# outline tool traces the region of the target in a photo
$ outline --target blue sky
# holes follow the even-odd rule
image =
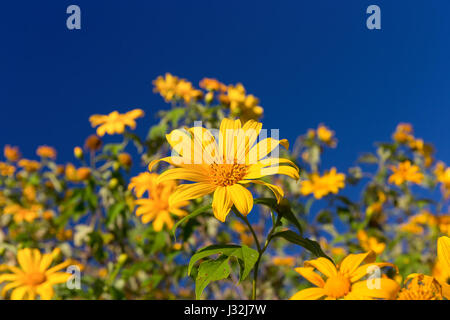
[[[280,134],[293,142],[298,135],[322,122],[336,131],[339,140],[338,147],[325,154],[325,166],[336,165],[341,171],[354,164],[359,153],[372,150],[374,141],[388,140],[398,122],[412,122],[417,135],[434,144],[438,150],[437,157],[450,164],[449,131],[450,107],[450,38],[449,1],[371,1],[357,0],[335,1],[234,1],[103,1],[18,1],[3,3],[0,13],[0,31],[2,43],[0,54],[0,101],[2,120],[0,127],[0,146],[6,144],[19,145],[25,157],[34,157],[37,145],[45,144],[57,147],[60,161],[73,161],[73,146],[82,145],[85,137],[94,132],[88,121],[90,114],[143,108],[147,116],[138,122],[138,133],[145,134],[154,120],[156,111],[167,106],[159,96],[152,93],[151,81],[167,71],[196,83],[204,77],[215,77],[228,84],[242,82],[249,92],[260,98],[265,111],[264,124],[265,128],[280,128]],[[82,14],[82,30],[71,31],[66,28],[66,8],[71,4],[80,5]],[[382,29],[371,31],[366,28],[366,8],[373,3],[381,7]]]

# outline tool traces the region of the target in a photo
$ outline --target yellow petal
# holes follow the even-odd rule
[[[183,168],[175,168],[164,171],[158,178],[157,181],[158,184],[165,181],[174,180],[184,180],[198,182],[206,182],[210,179],[203,171]]]
[[[398,271],[397,267],[393,264],[384,262],[386,263],[371,263],[365,264],[359,267],[354,271],[352,272],[350,276],[350,280],[352,283],[357,281],[363,277],[372,273],[373,271],[373,267],[381,268],[387,266],[395,268]]]
[[[22,286],[13,290],[11,294],[11,300],[23,300],[27,292],[27,288],[28,289],[26,286]]]
[[[393,280],[384,278],[380,278],[378,279],[371,279],[368,281],[360,281],[353,284],[351,293],[356,297],[363,298],[367,297],[371,298],[384,299],[395,299],[396,296],[400,287],[398,283]],[[379,288],[375,285],[379,280]],[[372,284],[369,287],[369,282]]]
[[[246,217],[250,213],[253,207],[253,197],[250,191],[241,185],[235,183],[234,185],[226,187],[229,195],[237,210]]]
[[[296,273],[297,272],[310,282],[318,287],[323,288],[325,284],[324,280],[323,280],[321,276],[314,271],[314,268],[308,267],[298,267],[300,268],[295,268]]]
[[[169,206],[173,206],[180,202],[198,198],[202,197],[215,191],[216,186],[211,184],[199,182],[200,183],[187,184],[183,184],[178,186],[170,197],[169,200]]]
[[[325,292],[323,288],[309,288],[300,291],[293,295],[290,299],[291,300],[317,300],[321,298],[325,295]]]
[[[437,250],[438,257],[439,261],[445,269],[449,270],[450,272],[450,238],[445,236],[443,236],[438,239]]]
[[[329,260],[327,258],[321,257],[316,259],[307,261],[305,261],[304,265],[306,266],[304,267],[311,266],[315,268],[327,277],[329,277],[333,276],[337,274],[337,270],[333,263]]]
[[[370,262],[374,261],[376,256],[374,252],[372,251],[368,251],[370,252],[359,254],[349,254],[342,262],[340,266],[340,272],[346,275],[351,277],[353,272],[359,267],[361,263],[366,262]]]
[[[225,222],[225,220],[233,204],[233,203],[230,196],[227,192],[227,187],[223,187],[219,186],[220,187],[217,187],[214,193],[212,205],[213,211],[216,218],[222,222]]]

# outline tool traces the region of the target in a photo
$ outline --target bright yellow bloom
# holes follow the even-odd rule
[[[242,121],[245,123],[249,120],[255,120],[259,119],[262,115],[264,110],[259,104],[259,99],[252,95],[247,95],[244,87],[240,82],[235,86],[231,85],[227,87],[227,95],[222,95],[221,97],[223,102],[229,105],[232,116],[240,116]]]
[[[176,85],[175,89],[175,93],[176,97],[183,99],[185,103],[188,103],[201,97],[203,93],[199,90],[194,88],[191,82],[181,79]]]
[[[224,84],[215,79],[209,78],[205,78],[201,80],[199,84],[201,88],[205,89],[209,91],[220,91],[224,92],[227,90],[227,86]]]
[[[396,268],[392,263],[374,262],[376,256],[373,251],[361,254],[351,254],[344,258],[341,264],[337,267],[328,259],[321,257],[317,259],[309,261],[305,261],[304,266],[295,269],[297,272],[317,287],[305,289],[298,292],[289,299],[294,300],[317,300],[324,297],[328,300],[343,299],[353,300],[368,299],[394,299],[399,289],[398,283],[393,280],[386,278],[380,278],[364,280],[359,280],[367,275],[371,274],[375,268],[380,268],[388,266]],[[316,269],[326,277],[326,280],[313,270]],[[361,265],[364,261],[367,264]]]
[[[159,75],[157,79],[153,81],[154,87],[154,92],[157,92],[161,94],[161,95],[165,100],[167,102],[171,101],[174,98],[175,94],[175,89],[178,82],[178,77],[174,76],[169,73],[165,73],[165,77],[160,76]]]
[[[154,174],[152,174],[148,172],[144,172],[135,177],[132,177],[130,182],[128,186],[129,191],[130,190],[134,189],[135,195],[139,198],[143,196],[143,195],[146,191],[151,192],[151,188],[153,184],[154,180]]]
[[[27,185],[23,190],[23,194],[27,201],[32,202],[34,202],[36,199],[36,190],[34,186],[32,185]]]
[[[394,141],[396,141],[400,143],[405,143],[410,142],[414,140],[413,133],[413,128],[411,124],[407,123],[400,123],[399,125],[398,123],[396,130],[392,136]]]
[[[91,173],[91,169],[87,167],[74,168],[76,167],[70,163],[66,165],[65,169],[65,173],[66,179],[72,182],[79,182],[87,180],[90,177]]]
[[[359,230],[357,234],[357,238],[359,242],[361,247],[365,250],[368,251],[372,250],[373,251],[378,255],[380,255],[384,250],[386,246],[386,244],[377,240],[377,238],[373,237],[369,237],[365,231],[361,229],[362,230]]]
[[[32,160],[25,159],[21,159],[18,163],[18,166],[23,168],[28,172],[34,172],[40,169],[41,165],[39,162]]]
[[[83,157],[83,151],[80,147],[76,146],[74,149],[74,156],[78,159],[82,159]]]
[[[14,175],[16,168],[8,163],[0,162],[0,175],[3,176],[10,176]]]
[[[158,161],[165,161],[177,167],[166,171],[159,176],[158,183],[173,180],[186,180],[196,182],[191,184],[183,184],[179,186],[169,200],[169,204],[175,204],[179,202],[202,197],[208,194],[214,193],[212,205],[215,217],[224,222],[233,205],[243,215],[248,215],[253,207],[253,197],[251,193],[244,185],[254,183],[267,186],[273,191],[279,203],[284,195],[283,190],[279,187],[260,180],[262,177],[277,174],[283,174],[298,180],[298,168],[291,160],[280,158],[265,158],[280,144],[288,148],[287,140],[279,141],[273,138],[266,138],[254,146],[262,127],[261,123],[251,120],[242,127],[240,120],[222,119],[218,144],[210,131],[201,127],[195,127],[188,130],[174,130],[166,137],[173,150],[180,155],[152,161],[149,166],[150,171]]]
[[[414,234],[421,234],[425,232],[424,226],[433,227],[439,224],[439,218],[434,216],[433,214],[425,210],[409,218],[408,221],[400,226],[400,230]]]
[[[398,167],[392,166],[389,167],[393,172],[391,176],[389,177],[388,182],[398,185],[402,185],[405,182],[412,182],[418,184],[422,182],[424,177],[422,173],[420,172],[420,168],[416,165],[412,165],[410,161],[406,161],[399,163]]]
[[[293,257],[273,257],[272,259],[272,263],[277,266],[282,266],[293,267],[295,264],[295,258]]]
[[[179,217],[187,215],[186,211],[180,208],[188,205],[188,201],[180,201],[176,203],[170,203],[169,198],[173,193],[177,185],[174,181],[165,181],[157,184],[158,174],[150,174],[145,176],[147,183],[147,189],[144,190],[141,185],[134,182],[132,187],[130,183],[129,189],[135,188],[135,192],[141,196],[146,191],[148,191],[148,198],[141,198],[135,201],[136,205],[138,206],[136,210],[136,215],[141,217],[142,223],[148,223],[152,221],[153,228],[157,231],[161,231],[165,224],[170,230],[174,224],[171,214],[173,214]]]
[[[450,275],[450,238],[446,236],[443,236],[438,239],[437,249],[437,253],[438,261],[442,269],[442,273],[445,274]],[[447,280],[447,282],[441,282],[444,297],[450,300],[450,284]]]
[[[20,152],[18,147],[12,147],[8,145],[7,144],[4,148],[4,155],[6,159],[12,162],[15,162],[19,160],[21,156]]]
[[[321,176],[315,173],[311,175],[309,180],[301,181],[300,191],[302,195],[306,195],[313,194],[316,199],[320,199],[330,193],[338,194],[339,189],[344,188],[345,184],[345,174],[337,173],[336,168],[333,167],[330,171]]]
[[[51,147],[47,146],[41,146],[36,150],[36,154],[41,157],[43,158],[56,159],[56,156],[57,154],[55,149]]]
[[[442,290],[441,286],[437,280],[432,277],[426,275],[420,274],[412,274],[407,277],[405,283],[405,287],[399,292],[397,300],[442,300]]]
[[[136,125],[136,119],[144,116],[144,111],[140,109],[135,109],[124,114],[121,114],[116,111],[111,112],[109,115],[92,115],[89,119],[92,127],[99,126],[96,131],[98,136],[104,136],[106,132],[108,135],[117,134],[122,134],[124,131],[126,126],[128,126],[132,129],[135,129]]]
[[[54,294],[53,285],[66,282],[72,276],[68,273],[62,272],[57,272],[68,266],[70,261],[63,262],[49,269],[53,261],[52,253],[47,253],[42,255],[38,249],[32,249],[26,248],[18,251],[17,256],[19,267],[11,266],[6,267],[13,273],[9,273],[0,275],[0,283],[5,282],[10,282],[2,288],[2,296],[9,290],[14,289],[9,297],[13,300],[21,300],[25,299],[34,300],[39,295],[42,300],[51,300]]]
[[[6,214],[12,214],[13,218],[16,223],[20,223],[24,221],[30,222],[32,222],[39,217],[38,213],[41,209],[41,206],[36,204],[31,206],[30,208],[26,208],[21,206],[17,204],[11,204],[7,206],[6,206],[4,210],[5,215]]]

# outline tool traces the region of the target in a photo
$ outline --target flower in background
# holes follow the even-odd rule
[[[120,153],[118,156],[118,161],[123,167],[127,168],[131,167],[132,163],[132,157],[127,153]]]
[[[215,79],[209,78],[205,78],[200,81],[199,86],[204,89],[208,91],[214,91],[218,92],[219,91],[224,92],[227,90],[227,86],[224,84]]]
[[[192,83],[186,80],[182,79],[176,84],[175,91],[175,96],[179,98],[184,100],[185,103],[188,103],[201,97],[203,93],[199,90],[193,87]]]
[[[410,217],[407,222],[401,225],[400,228],[402,230],[414,234],[423,234],[425,230],[424,226],[433,227],[438,225],[438,218],[428,211],[424,210],[419,213],[415,215]]]
[[[22,168],[26,171],[32,173],[30,172],[34,172],[40,169],[41,168],[41,164],[34,160],[22,159],[18,162],[18,166]]]
[[[450,167],[446,167],[444,163],[443,162],[439,162],[436,166],[434,173],[438,182],[441,183],[442,190],[442,194],[443,192],[445,198],[449,198],[450,196]]]
[[[230,85],[227,88],[227,93],[219,97],[221,101],[225,104],[229,105],[230,111],[233,116],[240,116],[242,121],[245,123],[249,120],[258,120],[262,116],[264,109],[259,105],[259,99],[252,95],[246,95],[246,91],[244,87],[240,82],[236,86]]]
[[[410,182],[414,183],[419,184],[423,181],[424,177],[422,173],[420,172],[420,168],[416,165],[412,165],[410,161],[408,160],[398,164],[398,166],[390,166],[390,168],[393,172],[389,178],[387,182],[395,184],[399,186],[406,182]]]
[[[295,258],[293,257],[281,257],[277,256],[272,258],[272,263],[277,266],[281,266],[292,267],[295,265]]]
[[[97,135],[93,134],[92,133],[85,141],[85,148],[91,152],[96,151],[100,149],[102,145],[102,141],[101,140]]]
[[[66,165],[65,169],[65,173],[66,179],[72,182],[79,182],[87,180],[91,175],[91,169],[87,167],[74,168],[76,167],[70,163]]]
[[[137,206],[136,215],[140,217],[143,223],[148,223],[152,221],[153,228],[157,231],[161,231],[165,224],[170,230],[173,226],[174,222],[170,214],[180,217],[187,215],[187,212],[181,208],[188,205],[189,201],[180,201],[176,203],[170,203],[169,198],[173,193],[177,185],[174,181],[165,181],[157,184],[158,174],[150,174],[148,175],[135,177],[136,179],[129,185],[129,189],[134,189],[135,194],[140,196],[135,202]],[[148,191],[148,198],[142,198],[144,191]],[[142,182],[145,181],[146,186],[144,190]]]
[[[37,204],[32,205],[30,208],[26,208],[21,206],[22,205],[14,204],[9,204],[11,205],[7,205],[4,209],[4,214],[12,214],[13,218],[16,223],[20,223],[24,221],[26,221],[30,223],[32,222],[39,217],[39,216],[38,212],[41,210],[41,206]]]
[[[370,251],[371,250],[375,252],[375,254],[380,255],[384,250],[386,246],[386,244],[382,242],[379,242],[378,239],[372,236],[369,237],[365,231],[361,229],[362,230],[359,230],[357,234],[357,238],[359,242],[361,247],[366,251]]]
[[[16,162],[20,159],[21,155],[21,154],[18,147],[13,147],[9,145],[6,145],[4,148],[4,155],[7,160],[11,162]]]
[[[254,146],[262,127],[261,123],[251,120],[241,127],[241,120],[223,119],[221,124],[218,144],[210,131],[201,127],[195,127],[186,131],[180,130],[174,130],[166,137],[170,145],[179,155],[152,161],[149,166],[150,171],[158,161],[165,161],[177,167],[166,171],[159,176],[158,183],[173,180],[186,180],[191,181],[195,183],[179,185],[168,202],[174,204],[179,202],[202,197],[208,194],[214,193],[212,205],[214,214],[217,219],[224,222],[233,205],[243,215],[248,215],[253,207],[253,197],[251,193],[244,185],[254,183],[266,186],[274,192],[279,203],[284,196],[283,190],[279,187],[260,180],[262,177],[277,174],[283,174],[295,179],[299,179],[298,168],[291,160],[280,158],[264,158],[269,154],[280,144],[288,148],[287,140],[278,140],[271,138],[264,139]]]
[[[10,298],[13,300],[20,300],[24,299],[33,300],[38,296],[43,300],[50,300],[54,295],[54,291],[53,287],[55,284],[64,283],[70,278],[71,274],[59,271],[63,269],[69,265],[70,261],[63,262],[49,269],[54,259],[52,253],[46,253],[42,255],[38,249],[31,249],[27,248],[18,250],[17,255],[18,267],[12,266],[6,266],[12,273],[0,274],[0,283],[9,282],[2,288],[2,295],[5,295],[7,291],[13,289]]]
[[[405,281],[404,288],[399,292],[397,300],[443,300],[441,284],[433,277],[421,274],[410,274]]]
[[[130,190],[134,189],[135,194],[138,198],[142,197],[147,190],[150,194],[153,184],[154,184],[154,180],[155,174],[152,174],[148,172],[144,172],[135,177],[132,177],[128,186],[129,191]]]
[[[57,152],[56,151],[54,148],[47,146],[41,146],[37,148],[36,153],[36,154],[42,158],[56,159]]]
[[[406,143],[410,142],[414,140],[413,132],[413,128],[411,124],[407,123],[401,123],[397,125],[396,130],[393,135],[392,137],[394,141],[401,143]]]
[[[160,94],[164,99],[167,102],[171,101],[174,98],[175,94],[175,89],[178,82],[178,77],[174,76],[169,73],[166,73],[164,77],[162,76],[158,76],[156,80],[153,81],[154,88],[154,92],[156,92]]]
[[[325,173],[322,177],[317,174],[313,173],[308,180],[301,181],[300,191],[302,195],[306,195],[313,194],[316,199],[320,199],[330,193],[338,194],[339,189],[344,188],[345,184],[345,174],[337,173],[336,168],[333,167],[330,171]]]
[[[3,176],[13,176],[15,172],[16,168],[8,163],[0,162],[0,175]]]
[[[393,264],[385,262],[374,262],[376,256],[373,251],[361,254],[351,254],[346,257],[339,266],[335,266],[331,261],[323,257],[313,260],[305,261],[304,266],[295,269],[297,272],[317,287],[305,289],[298,292],[289,299],[294,300],[317,300],[324,297],[329,300],[342,299],[354,300],[369,299],[394,299],[399,289],[398,283],[393,280],[386,278],[377,278],[378,285],[373,288],[369,288],[368,282],[360,279],[371,273],[373,267],[381,268],[386,266],[396,268]],[[326,279],[326,280],[314,271],[316,268]]]
[[[368,216],[372,216],[374,214],[381,213],[383,209],[383,206],[387,199],[385,193],[384,193],[381,191],[377,191],[377,194],[378,200],[374,202],[367,207],[366,212]]]
[[[106,132],[108,135],[117,134],[122,134],[125,130],[126,125],[127,126],[134,130],[136,126],[136,119],[144,116],[144,111],[140,109],[135,109],[124,114],[121,114],[116,111],[111,112],[109,115],[92,115],[89,119],[92,127],[98,126],[97,131],[96,130],[98,136],[104,136]]]
[[[334,138],[334,131],[331,130],[325,126],[321,124],[320,124],[317,129],[317,135],[318,139],[326,144],[331,147],[335,147],[336,145],[336,141]]]

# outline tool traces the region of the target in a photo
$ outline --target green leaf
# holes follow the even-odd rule
[[[334,263],[332,259],[325,254],[318,243],[315,241],[311,240],[307,238],[304,238],[294,232],[290,230],[285,230],[287,231],[281,231],[276,233],[272,235],[272,238],[279,237],[283,238],[288,241],[294,244],[300,245],[302,247],[306,249],[316,256],[319,257],[324,257],[328,259],[332,262]]]
[[[259,198],[254,200],[255,205],[256,204],[262,204],[267,206],[277,213],[283,218],[287,220],[293,224],[298,230],[301,235],[302,233],[302,228],[300,223],[292,211],[291,207],[288,201],[284,199],[282,201],[279,205],[276,200],[277,199],[269,198]]]
[[[179,220],[173,227],[171,231],[172,235],[175,236],[175,232],[178,227],[183,223],[199,215],[212,208],[212,205],[210,204],[205,206],[204,206],[197,209],[193,211],[193,212]]]
[[[206,261],[200,264],[200,265],[196,279],[196,283],[195,288],[196,299],[200,298],[202,293],[209,283],[220,280],[225,279],[229,276],[231,269],[228,262],[230,258],[226,256],[222,256],[218,258],[219,259]]]
[[[246,279],[250,272],[253,268],[258,259],[258,255],[259,256],[257,251],[248,247],[244,245],[242,245],[242,259],[241,259],[244,265],[243,269],[241,266],[240,278],[239,281],[240,282]]]

